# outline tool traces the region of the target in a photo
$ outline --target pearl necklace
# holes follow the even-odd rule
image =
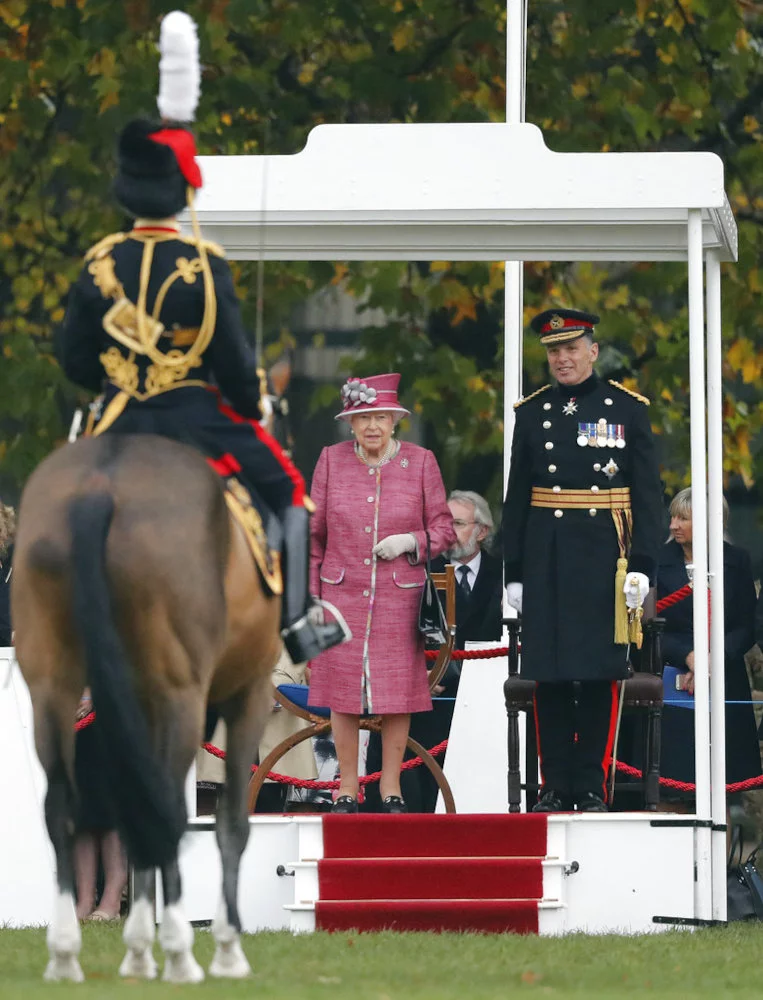
[[[389,443],[384,453],[381,458],[376,464],[369,461],[363,448],[358,442],[355,442],[355,452],[360,461],[367,466],[371,468],[379,468],[396,456],[399,445],[399,442],[393,439]]]

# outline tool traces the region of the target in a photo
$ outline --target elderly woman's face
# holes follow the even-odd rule
[[[394,425],[393,413],[386,411],[374,411],[369,413],[355,414],[350,419],[352,428],[357,440],[367,453],[373,456],[382,454],[387,447],[392,436]]]
[[[669,529],[674,540],[681,546],[692,544],[692,520],[691,513],[684,512],[680,514],[676,514],[671,517]]]

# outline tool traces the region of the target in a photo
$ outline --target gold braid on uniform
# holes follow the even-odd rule
[[[646,405],[650,405],[650,400],[646,397],[635,391],[614,380],[611,379],[607,381],[613,386],[635,398]]]
[[[515,409],[528,402],[542,393],[551,388],[551,384],[548,384],[538,389],[529,395],[520,399],[513,404],[514,408]]]

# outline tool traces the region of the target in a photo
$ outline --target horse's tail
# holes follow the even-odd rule
[[[88,681],[96,714],[98,739],[118,821],[132,863],[142,868],[160,866],[174,859],[186,824],[186,814],[183,789],[175,787],[169,771],[153,750],[148,725],[136,693],[133,673],[124,644],[116,628],[106,568],[105,549],[115,507],[113,496],[106,488],[75,498],[70,507],[72,541],[74,617],[83,643]]]

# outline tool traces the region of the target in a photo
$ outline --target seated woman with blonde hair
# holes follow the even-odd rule
[[[724,540],[724,613],[726,729],[726,783],[733,783],[761,775],[761,763],[749,683],[744,656],[754,643],[754,618],[756,595],[750,559],[746,551]],[[691,487],[677,493],[670,505],[670,538],[660,553],[656,577],[658,601],[689,583],[693,567],[693,535]],[[662,726],[661,775],[678,781],[695,783],[695,751],[694,712],[682,706],[682,699],[677,695],[670,704],[670,692],[666,692]],[[662,643],[662,662],[677,669],[681,689],[693,695],[694,678],[693,602],[690,596],[660,612],[666,623]],[[687,805],[693,804],[693,794],[663,788],[662,800]],[[728,506],[724,498],[724,535],[728,518]],[[693,708],[693,702],[683,700],[683,704]]]
[[[407,812],[400,790],[400,770],[409,730],[410,713],[432,709],[423,640],[416,627],[424,582],[428,540],[432,558],[451,546],[456,538],[440,470],[432,451],[394,439],[395,424],[409,412],[397,401],[398,373],[347,381],[342,390],[343,409],[336,418],[349,423],[355,438],[323,449],[314,472],[311,494],[317,508],[311,528],[311,593],[337,606],[352,631],[353,640],[319,655],[312,663],[309,704],[329,707],[341,776],[334,812],[357,813],[359,717],[365,713],[382,716],[382,766],[380,793],[384,812]]]

